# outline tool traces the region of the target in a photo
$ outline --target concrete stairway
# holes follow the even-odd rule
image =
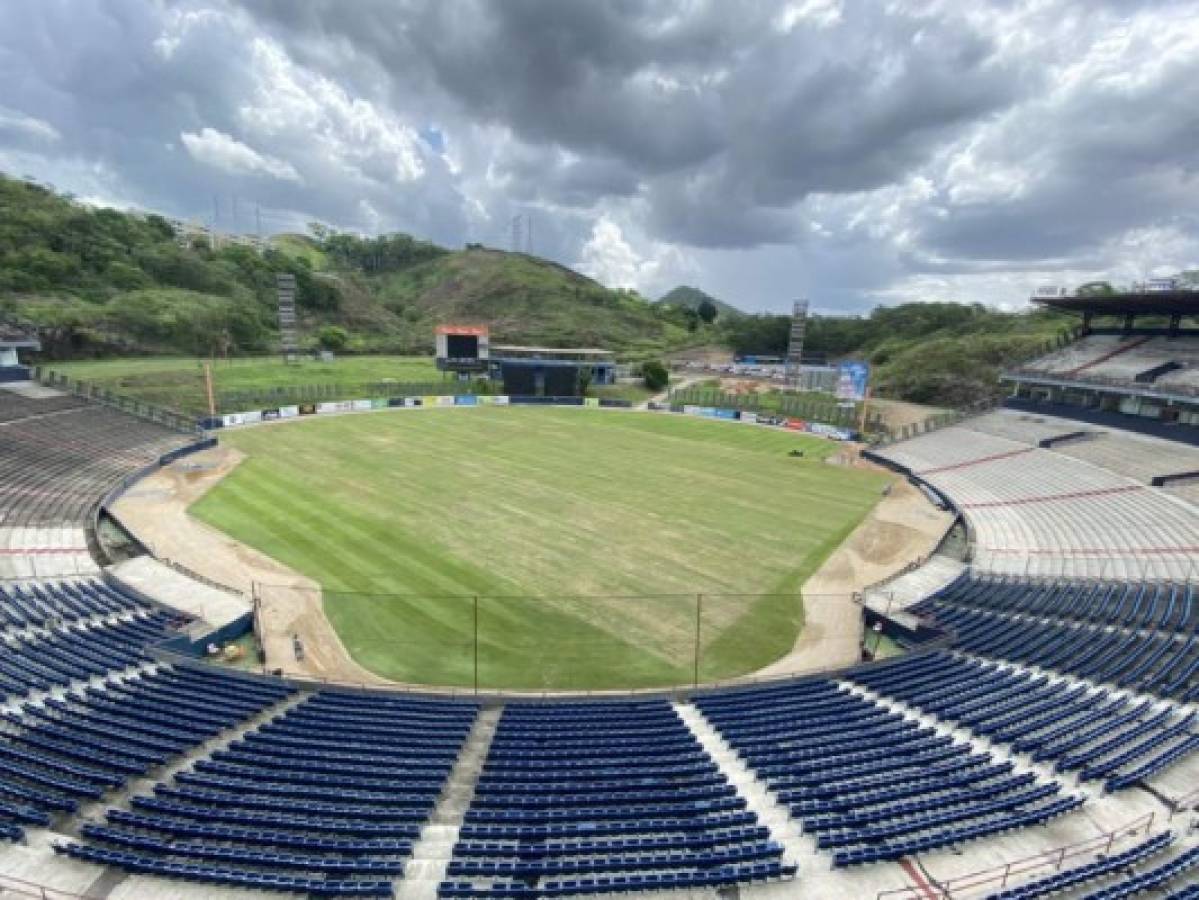
[[[442,794],[413,849],[411,858],[405,863],[405,875],[395,883],[396,897],[400,900],[435,900],[439,883],[443,880],[467,810],[470,804],[502,712],[502,706],[481,711],[448,778]]]

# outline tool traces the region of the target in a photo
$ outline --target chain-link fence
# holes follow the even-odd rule
[[[256,625],[270,665],[299,669],[334,680],[353,681],[355,664],[378,676],[397,682],[478,690],[593,691],[681,687],[740,679],[757,673],[763,677],[812,672],[848,665],[858,660],[862,638],[860,609],[850,595],[698,593],[694,594],[554,596],[423,595],[325,591],[255,585]],[[293,665],[321,658],[320,666]],[[348,667],[336,661],[348,653]]]

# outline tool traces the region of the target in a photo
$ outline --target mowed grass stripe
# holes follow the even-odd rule
[[[376,672],[402,680],[467,685],[473,678],[473,595],[534,595],[541,600],[487,599],[480,605],[480,677],[486,685],[522,687],[626,687],[676,683],[691,676],[696,593],[794,591],[875,503],[887,478],[820,462],[835,446],[821,440],[765,429],[667,416],[574,409],[422,409],[309,420],[223,434],[251,458],[194,507],[195,514],[323,583],[328,615],[356,659]],[[757,669],[791,647],[802,623],[802,606],[792,598],[742,596],[710,600],[703,616],[706,676],[723,677]],[[798,446],[805,459],[787,457]]]

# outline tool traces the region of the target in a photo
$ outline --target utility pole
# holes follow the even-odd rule
[[[516,253],[520,251],[521,247],[521,223],[522,215],[518,214],[511,219],[511,252]]]
[[[260,205],[256,205],[256,234],[260,239],[262,236],[261,211]]]
[[[527,215],[526,230],[526,253],[532,256],[533,248],[533,218],[531,213]]]

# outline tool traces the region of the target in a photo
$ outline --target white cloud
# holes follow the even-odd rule
[[[609,287],[632,288],[652,297],[695,274],[693,261],[677,246],[640,238],[631,243],[620,224],[605,213],[594,223],[589,239],[582,246],[580,258],[576,265],[579,270]],[[634,249],[634,243],[646,253]]]
[[[61,138],[59,131],[46,121],[6,107],[0,107],[0,135],[7,133],[22,137],[31,138],[45,142],[58,142]]]
[[[351,96],[339,83],[295,64],[282,47],[272,40],[257,38],[251,46],[251,66],[256,83],[254,97],[237,111],[243,124],[249,131],[275,141],[292,139],[305,142],[315,152],[344,171],[359,178],[402,184],[420,179],[426,170],[418,131],[367,99]]]
[[[180,137],[189,154],[197,161],[234,175],[265,175],[280,180],[302,182],[302,178],[293,166],[284,160],[262,154],[229,135],[206,126],[199,133],[183,132]]]

